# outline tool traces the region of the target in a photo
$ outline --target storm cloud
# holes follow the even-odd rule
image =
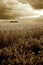
[[[31,11],[32,7],[30,5],[21,3],[21,2],[18,1],[20,0],[0,0],[0,19],[12,19],[10,18],[14,19],[20,16],[29,15],[31,13],[27,13]],[[28,9],[29,9],[29,10],[28,11]]]
[[[10,0],[0,0],[0,19],[4,19],[13,18],[17,18],[15,17],[19,16],[19,14],[15,12],[16,4],[19,2],[12,0],[8,1]]]
[[[35,9],[33,8],[38,8],[36,9],[40,8],[39,9],[42,8],[43,8],[42,4],[43,6],[43,0],[41,0],[41,3],[40,0],[0,0],[0,19],[13,19],[17,18],[21,16],[27,16],[37,14],[37,12],[33,10]],[[40,6],[39,7],[39,5],[40,5]]]
[[[19,0],[24,3],[25,2],[26,4],[26,2],[30,4],[34,9],[43,9],[43,0]]]

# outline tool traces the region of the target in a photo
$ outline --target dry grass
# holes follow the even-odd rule
[[[13,24],[9,25],[5,26],[7,25],[0,25],[0,65],[43,65],[43,25],[38,25],[40,26],[36,25],[32,25],[30,24],[31,25],[27,24],[23,25],[25,24],[19,25],[21,24],[17,25],[17,24],[12,25]]]

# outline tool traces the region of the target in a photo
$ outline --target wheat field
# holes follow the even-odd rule
[[[2,22],[2,24],[0,21],[0,65],[43,65],[43,22],[38,23],[38,22],[33,23],[35,22],[30,22],[24,23],[22,22],[23,23],[18,22],[20,23],[12,23],[8,22],[10,23],[4,22],[6,23]]]

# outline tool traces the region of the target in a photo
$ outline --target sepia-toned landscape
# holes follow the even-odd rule
[[[0,0],[0,65],[43,65],[43,1],[41,0],[41,2],[40,4],[40,0],[9,0],[11,1],[7,0]]]

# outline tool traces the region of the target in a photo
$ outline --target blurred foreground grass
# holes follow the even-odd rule
[[[38,25],[34,24],[16,24],[12,23],[14,24],[0,24],[0,65],[43,65],[43,24],[36,24]]]

